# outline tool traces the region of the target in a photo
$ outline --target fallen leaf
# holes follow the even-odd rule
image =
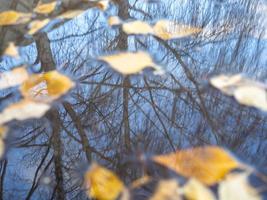
[[[10,11],[5,11],[0,13],[0,26],[10,25],[14,25],[26,23],[31,20],[32,14],[28,13],[17,12],[12,10],[8,10]]]
[[[50,102],[58,98],[64,94],[70,89],[74,86],[74,83],[67,77],[61,74],[56,71],[52,71],[44,73],[31,75],[27,80],[23,82],[20,88],[20,90],[23,96],[27,99],[29,99],[33,101],[44,102]]]
[[[153,34],[154,30],[153,29],[150,25],[145,22],[141,21],[131,21],[133,22],[129,22],[123,23],[122,28],[125,33],[130,34],[144,34],[142,35],[149,34]]]
[[[25,67],[23,65],[22,67],[16,68],[11,71],[5,72],[0,74],[0,89],[5,89],[11,87],[16,86],[24,82],[29,76],[27,71]]]
[[[49,109],[51,107],[47,104],[34,102],[29,100],[21,100],[20,102],[13,104],[4,109],[3,112],[0,113],[0,124],[3,124],[8,122],[12,120],[24,120],[32,118],[38,118],[42,117]]]
[[[174,171],[183,176],[191,178],[195,178],[203,183],[208,185],[212,185],[216,183],[222,179],[227,173],[236,168],[240,166],[240,163],[230,156],[224,149],[214,146],[207,146],[205,147],[198,147],[190,149],[186,149],[175,152],[170,154],[154,156],[152,159],[156,162]]]
[[[4,54],[5,55],[10,56],[16,58],[20,57],[19,56],[19,53],[17,48],[14,43],[15,42],[11,42],[7,45],[9,46],[5,49]]]
[[[154,25],[153,30],[154,28],[154,34],[164,40],[166,40],[184,37],[195,34],[201,32],[202,29],[198,28],[183,24],[180,24],[172,21],[166,20],[160,20]]]
[[[119,72],[123,74],[134,74],[139,72],[148,67],[150,67],[154,68],[158,72],[162,71],[161,67],[155,64],[149,54],[148,54],[144,52],[140,51],[138,52],[124,52],[106,56],[99,57],[99,61],[100,60],[104,61],[110,65],[110,67]]]
[[[39,31],[40,30],[47,25],[50,21],[50,19],[46,19],[42,20],[36,20],[32,21],[29,25],[29,29],[28,34],[32,35]]]
[[[34,8],[34,12],[41,14],[49,14],[55,10],[57,4],[56,0],[55,2],[45,3],[39,3],[35,9]]]
[[[225,94],[230,96],[234,96],[237,101],[241,104],[248,106],[252,106],[259,109],[266,111],[267,111],[267,96],[266,92],[267,86],[259,82],[254,81],[243,77],[239,74],[237,75],[230,76],[224,75],[222,75],[211,78],[210,82],[212,86],[213,86],[221,91]]]
[[[202,183],[195,179],[190,179],[182,189],[182,192],[186,198],[186,200],[216,200],[215,196],[214,195],[211,190],[204,185]]]
[[[95,163],[93,163],[85,175],[85,186],[89,197],[94,198],[100,200],[113,200],[117,199],[124,189],[124,185],[122,182],[114,173],[107,169]]]
[[[233,173],[228,175],[224,181],[220,182],[219,187],[219,200],[262,200],[262,199],[258,191],[254,188],[248,183],[248,178],[249,174],[247,173]]]
[[[179,190],[179,186],[176,180],[172,180],[173,179],[169,180],[161,180],[158,184],[156,189],[154,193],[149,199],[150,200],[178,200],[182,199],[180,197]]]

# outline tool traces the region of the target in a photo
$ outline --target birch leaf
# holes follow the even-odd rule
[[[214,195],[211,190],[204,185],[202,183],[195,179],[190,179],[182,189],[184,196],[185,194],[186,200],[214,200],[216,199]]]
[[[4,89],[18,85],[24,82],[29,76],[27,71],[24,66],[22,67],[16,68],[11,71],[5,72],[0,74],[0,89]]]
[[[5,11],[0,13],[0,26],[10,25],[14,25],[26,23],[31,20],[32,14],[28,13],[16,12],[17,11],[8,10],[10,11]]]
[[[203,183],[208,185],[212,185],[216,183],[222,179],[227,173],[241,165],[234,159],[225,151],[221,148],[214,146],[207,146],[205,147],[200,147],[189,149],[181,150],[170,154],[154,156],[153,159],[155,162],[160,164],[174,171],[183,176],[191,178],[195,178]]]
[[[39,3],[35,9],[34,8],[34,12],[41,14],[49,14],[55,10],[57,4],[56,0],[55,2],[45,3]]]
[[[87,191],[87,195],[92,198],[94,198],[100,200],[113,200],[117,199],[119,195],[123,192],[124,188],[124,184],[122,182],[114,173],[107,169],[95,163],[94,162],[86,173],[84,178],[85,180],[85,186]]]
[[[175,22],[166,20],[160,20],[154,25],[153,30],[154,28],[154,34],[164,40],[166,40],[184,37],[201,32],[202,29],[194,27],[188,26],[190,25],[179,24]]]
[[[154,194],[148,199],[151,200],[178,200],[182,199],[180,197],[179,190],[179,186],[176,180],[172,180],[172,179],[170,180],[161,180],[158,184]]]
[[[50,102],[58,98],[64,94],[70,89],[74,86],[74,83],[67,77],[61,74],[56,71],[52,71],[44,73],[32,75],[21,85],[20,89],[23,96],[27,99],[40,102]]]
[[[130,74],[134,74],[139,72],[148,67],[151,67],[158,71],[162,71],[162,69],[154,63],[152,59],[149,54],[148,54],[144,52],[140,51],[138,52],[123,52],[112,55],[105,56],[99,57],[99,60],[106,61],[104,62],[108,63],[110,67],[119,72],[126,75]]]
[[[123,31],[128,34],[153,34],[153,29],[150,25],[145,22],[141,21],[131,21],[133,22],[128,22],[123,24],[122,27]]]
[[[28,34],[32,35],[39,31],[40,30],[47,25],[50,21],[50,19],[46,19],[42,20],[36,20],[32,21],[29,25],[29,29]]]
[[[259,193],[256,189],[249,185],[248,180],[249,173],[233,173],[233,174],[229,174],[224,181],[222,181],[219,185],[219,200],[260,200],[264,198],[261,198]]]
[[[19,56],[19,53],[17,48],[14,43],[15,42],[11,42],[7,45],[9,46],[5,49],[4,54],[5,55],[10,56],[16,58],[20,57]]]
[[[27,100],[23,100],[19,102],[11,105],[4,109],[2,113],[0,113],[0,124],[3,124],[8,122],[12,120],[24,120],[32,118],[39,118],[41,117],[49,110],[50,106],[46,104],[42,103],[39,103]]]

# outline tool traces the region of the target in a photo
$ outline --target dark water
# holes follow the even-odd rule
[[[252,79],[266,82],[267,74],[267,48],[266,19],[267,5],[266,1],[252,0],[194,0],[182,1],[176,0],[162,1],[139,0],[124,4],[119,4],[119,8],[114,5],[104,12],[97,9],[89,9],[82,15],[59,26],[57,21],[53,21],[41,32],[32,37],[26,36],[16,31],[20,27],[0,28],[0,50],[9,41],[15,41],[20,47],[21,58],[1,57],[0,67],[1,73],[26,62],[29,71],[34,72],[49,71],[55,69],[68,76],[76,82],[76,87],[53,104],[53,108],[43,117],[37,120],[15,121],[9,123],[10,131],[6,140],[7,148],[6,154],[1,163],[1,194],[3,199],[77,199],[86,199],[81,183],[82,171],[94,160],[114,170],[127,182],[141,176],[141,165],[136,161],[138,154],[143,153],[148,156],[183,148],[213,144],[227,148],[240,159],[267,174],[267,116],[265,112],[239,105],[233,98],[225,96],[208,84],[209,77],[219,74],[232,74],[241,73]],[[151,22],[164,18],[204,28],[202,32],[197,36],[165,41],[159,40],[152,36],[128,36],[117,28],[109,28],[105,17],[118,14],[123,19],[138,19]],[[155,75],[149,70],[137,75],[123,76],[112,70],[105,64],[98,62],[95,58],[100,55],[127,50],[133,51],[140,50],[148,51],[159,65],[168,72],[162,76]],[[20,99],[17,87],[0,91],[0,109]],[[0,6],[1,11],[9,8]]]

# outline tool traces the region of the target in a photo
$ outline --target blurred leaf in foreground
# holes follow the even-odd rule
[[[111,55],[103,56],[97,59],[102,60],[109,64],[110,67],[119,72],[126,75],[130,74],[134,74],[139,72],[148,67],[151,67],[155,69],[157,73],[162,73],[162,68],[155,64],[149,54],[145,52],[140,51],[138,52],[123,52]]]
[[[179,187],[178,183],[175,179],[172,179],[168,180],[163,180],[159,181],[159,182],[156,189],[154,193],[149,199],[150,200],[180,200]]]
[[[98,200],[113,200],[117,199],[122,192],[123,192],[124,186],[123,182],[112,172],[109,170],[95,163],[93,163],[90,167],[88,171],[86,173],[84,178],[85,182],[85,186],[89,197],[94,198]]]
[[[29,25],[29,29],[28,34],[32,35],[34,34],[47,25],[50,21],[50,19],[45,19],[43,20],[36,20],[32,21]]]
[[[183,176],[197,179],[203,183],[208,185],[212,185],[216,183],[222,179],[227,173],[236,168],[241,164],[239,163],[227,153],[224,149],[214,146],[207,146],[205,147],[198,147],[190,149],[181,150],[170,154],[154,156],[153,159],[155,162],[160,164],[174,171]]]
[[[3,112],[0,113],[0,124],[3,124],[8,122],[12,120],[24,120],[32,118],[39,118],[41,117],[49,110],[50,106],[46,104],[42,103],[39,103],[28,100],[21,100],[20,102],[16,103],[13,104],[4,109]]]
[[[0,13],[0,26],[9,25],[14,25],[26,23],[31,20],[32,14],[28,13],[16,12],[17,11],[8,10],[10,11],[5,11]]]
[[[29,76],[27,71],[23,65],[22,67],[20,67],[16,68],[11,71],[5,72],[0,74],[0,89],[4,89],[18,85],[22,83],[26,80],[27,80]]]
[[[71,19],[83,13],[84,12],[86,11],[83,10],[69,10],[65,12],[58,16],[57,18],[64,19]]]
[[[234,96],[237,101],[241,104],[248,106],[252,106],[262,110],[267,111],[267,97],[266,90],[267,86],[261,83],[251,80],[245,78],[238,74],[238,75],[229,76],[225,75],[222,75],[211,78],[210,82],[212,86],[220,90],[224,93],[231,96]]]
[[[249,184],[248,179],[249,174],[247,173],[234,173],[227,175],[226,179],[219,184],[219,200],[260,200],[264,198],[261,198],[258,191]]]
[[[214,195],[211,190],[204,185],[200,182],[198,180],[191,178],[182,189],[183,193],[187,200],[214,200],[216,199]]]
[[[18,58],[19,56],[18,48],[15,46],[14,42],[11,42],[7,45],[9,46],[5,49],[4,54],[4,55],[11,56],[11,57]]]
[[[8,129],[7,127],[0,125],[0,159],[1,159],[5,151],[5,145],[4,141],[3,141],[6,136]]]
[[[20,88],[22,95],[27,99],[29,99],[33,101],[44,102],[50,102],[58,98],[64,94],[70,89],[74,86],[74,83],[67,77],[61,74],[56,71],[51,71],[45,73],[32,75],[24,82],[23,83]]]
[[[34,7],[34,12],[41,14],[48,14],[54,11],[56,7],[57,3],[56,0],[55,2],[45,3],[39,3],[36,7],[35,9]]]

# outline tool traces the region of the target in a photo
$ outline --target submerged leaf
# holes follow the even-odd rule
[[[99,57],[99,60],[102,60],[106,62],[115,70],[123,74],[134,74],[139,72],[148,67],[151,67],[158,71],[162,71],[160,67],[155,64],[149,54],[148,54],[144,52],[140,51],[138,52],[125,52],[112,55],[105,56]]]
[[[14,43],[15,42],[11,42],[7,45],[9,46],[5,49],[4,54],[5,55],[10,56],[15,58],[19,57],[19,53],[17,48]]]
[[[219,185],[219,200],[260,200],[264,198],[261,198],[259,192],[248,183],[248,178],[249,174],[247,173],[232,173],[234,174],[229,174],[226,178],[226,180],[222,181]]]
[[[70,89],[74,86],[74,83],[67,77],[61,74],[56,71],[52,71],[44,73],[32,75],[21,85],[20,89],[23,96],[27,99],[34,100],[32,101],[46,102],[50,102],[58,98],[64,94]]]
[[[32,14],[28,13],[16,12],[17,11],[8,10],[10,11],[5,11],[0,13],[0,26],[9,25],[14,25],[26,23],[31,20]]]
[[[216,199],[214,195],[211,190],[204,185],[202,183],[195,179],[190,179],[182,189],[183,193],[186,198],[186,200],[214,200]]]
[[[22,83],[26,80],[27,80],[29,76],[27,71],[24,66],[22,67],[16,68],[11,71],[5,72],[0,74],[0,89],[4,89],[18,85]]]
[[[34,12],[41,14],[48,14],[54,11],[56,7],[57,3],[56,0],[55,2],[45,3],[44,4],[42,3],[38,4],[36,8],[35,7]]]
[[[176,180],[172,179],[174,180],[170,179],[172,180],[161,180],[158,184],[154,194],[148,199],[151,200],[178,200],[182,199],[180,197],[179,190],[179,186]]]
[[[160,20],[154,25],[153,30],[154,28],[154,34],[164,40],[166,40],[184,37],[201,32],[202,29],[194,27],[188,26],[190,25],[179,24],[175,22],[167,20]]]
[[[230,76],[222,75],[211,78],[210,83],[216,88],[220,90],[224,93],[231,96],[234,96],[237,101],[241,104],[249,106],[252,106],[262,110],[267,111],[267,97],[266,90],[267,86],[261,83],[244,78],[240,75],[236,75]]]
[[[46,19],[42,20],[36,20],[32,21],[29,25],[29,29],[28,34],[32,35],[39,31],[40,30],[47,25],[50,21],[50,19]]]
[[[120,194],[121,194],[124,188],[124,184],[122,182],[114,173],[107,169],[95,163],[93,163],[88,171],[86,172],[85,177],[85,186],[89,197],[94,198],[100,200],[113,200],[117,199]]]
[[[50,106],[46,104],[42,103],[39,103],[28,100],[21,100],[20,102],[13,104],[4,109],[2,113],[0,113],[0,124],[3,124],[8,122],[12,120],[24,120],[32,118],[39,118],[41,117],[49,110]]]
[[[223,149],[215,146],[208,146],[204,147],[200,147],[189,149],[182,150],[172,153],[166,155],[162,155],[154,156],[153,159],[156,162],[186,177],[195,178],[204,183],[208,185],[214,184],[221,180],[228,172],[240,166],[240,164],[233,158]]]

